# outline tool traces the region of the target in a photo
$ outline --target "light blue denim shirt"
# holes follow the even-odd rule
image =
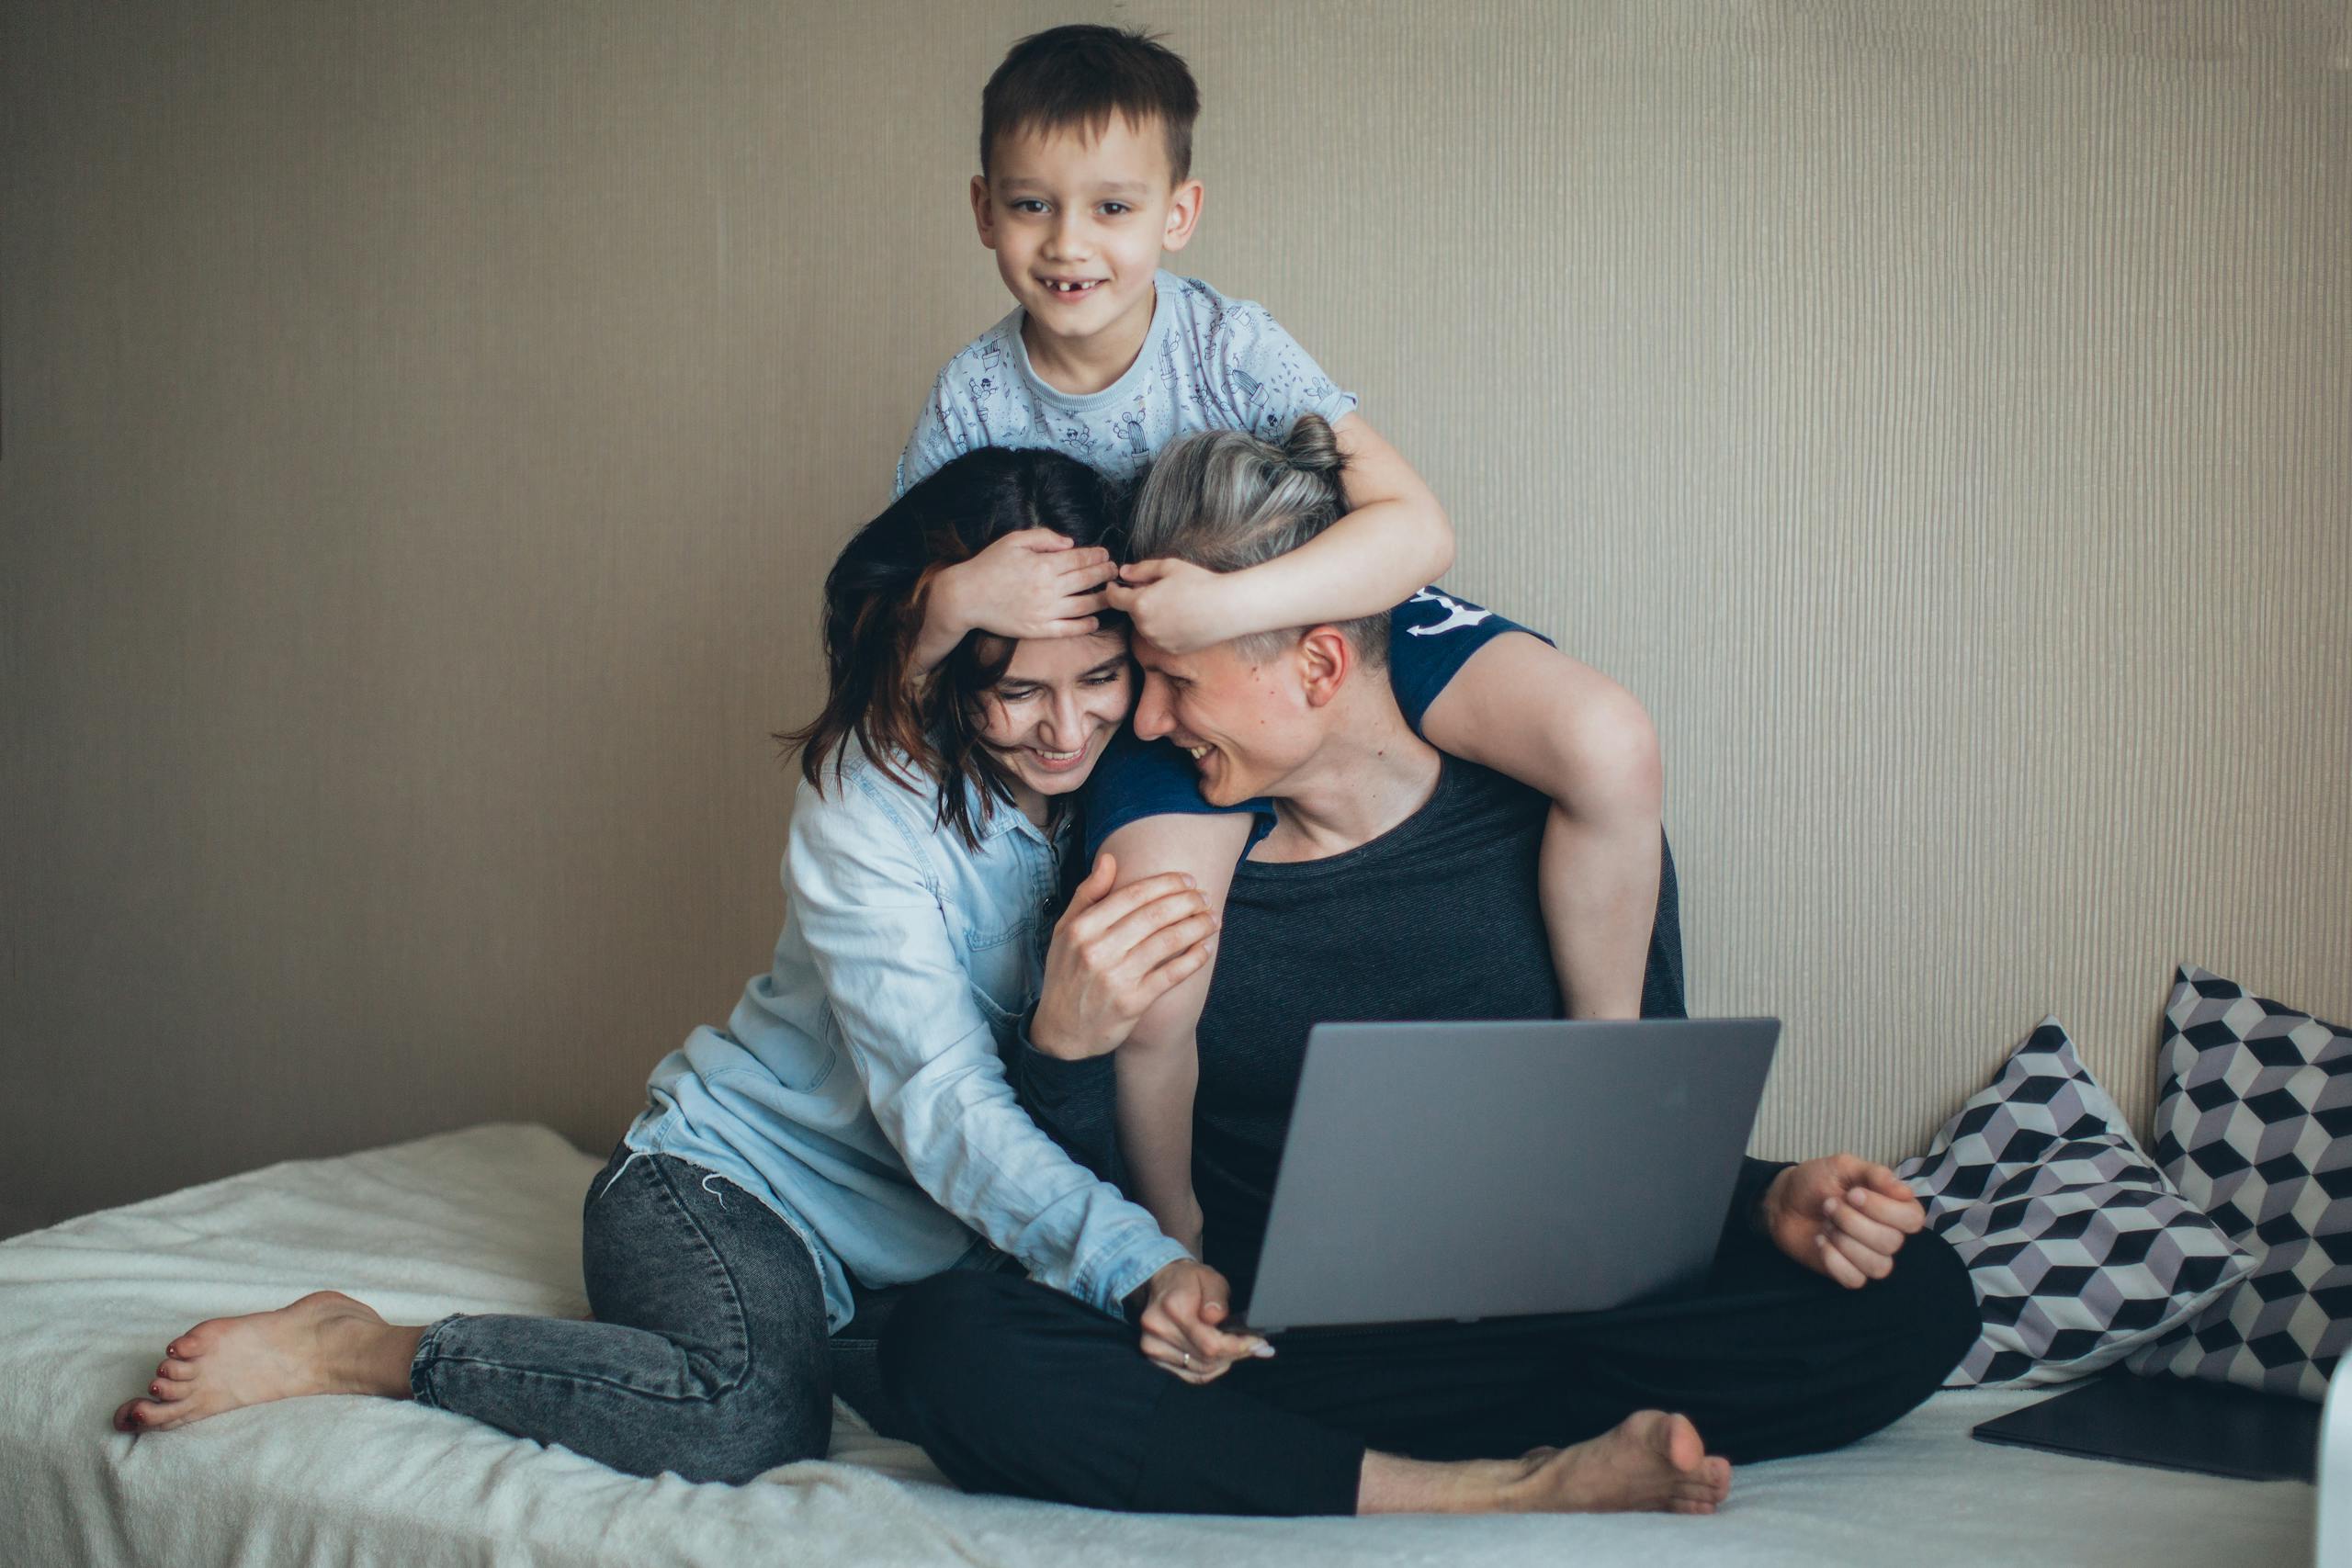
[[[1146,1212],[1070,1158],[1017,1105],[999,1053],[1018,1048],[1018,1025],[1040,987],[1058,847],[1016,808],[985,810],[978,849],[937,824],[935,786],[900,786],[853,743],[839,779],[828,766],[822,790],[798,786],[784,869],[787,919],[769,972],[750,981],[725,1030],[702,1027],[655,1066],[647,1106],[625,1137],[631,1150],[667,1154],[726,1178],[769,1206],[809,1244],[823,1281],[831,1332],[852,1318],[851,1277],[871,1289],[912,1282],[985,1256],[983,1240],[1015,1258],[1038,1280],[1107,1312],[1183,1251]]]

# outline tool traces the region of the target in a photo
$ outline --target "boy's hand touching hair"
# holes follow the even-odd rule
[[[1127,564],[1103,592],[1110,608],[1128,614],[1138,635],[1168,652],[1182,655],[1258,629],[1240,623],[1233,585],[1238,574],[1221,574],[1185,561],[1162,558]]]
[[[1102,590],[1111,574],[1108,551],[1099,547],[1074,547],[1072,539],[1046,528],[1030,528],[1005,535],[968,559],[940,571],[927,593],[915,664],[920,672],[935,668],[973,629],[1015,639],[1073,637],[1094,632],[1106,602]]]

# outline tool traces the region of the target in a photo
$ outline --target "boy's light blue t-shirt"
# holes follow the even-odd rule
[[[1023,310],[1017,308],[946,363],[921,412],[897,468],[899,495],[956,457],[983,446],[1056,448],[1125,483],[1137,476],[1159,449],[1182,434],[1210,429],[1242,429],[1267,440],[1280,440],[1301,414],[1314,412],[1334,423],[1358,407],[1356,397],[1338,388],[1261,304],[1225,298],[1204,282],[1160,271],[1156,276],[1156,307],[1147,338],[1134,364],[1113,386],[1077,397],[1049,387],[1034,370],[1021,335]]]

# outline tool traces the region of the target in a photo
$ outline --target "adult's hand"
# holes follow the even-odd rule
[[[1107,602],[1102,590],[1113,575],[1108,550],[1096,547],[1076,547],[1070,537],[1036,526],[1002,536],[974,556],[938,573],[926,594],[915,662],[922,671],[933,668],[973,629],[1018,639],[1082,636],[1095,631]]]
[[[1197,971],[1214,953],[1218,921],[1189,874],[1165,873],[1115,888],[1116,859],[1105,852],[1076,891],[1056,928],[1046,960],[1043,991],[1030,1031],[1030,1043],[1046,1055],[1075,1061],[1109,1053],[1126,1040],[1138,1020],[1162,995]]]
[[[1257,1335],[1227,1332],[1223,1326],[1230,1317],[1230,1285],[1217,1270],[1187,1258],[1164,1266],[1142,1289],[1141,1348],[1146,1357],[1170,1373],[1196,1385],[1213,1382],[1241,1359],[1273,1355],[1272,1346]]]
[[[1777,1175],[1761,1201],[1759,1218],[1768,1235],[1787,1257],[1851,1290],[1888,1276],[1905,1237],[1923,1229],[1927,1216],[1917,1199],[1888,1167],[1840,1153],[1790,1167]]]

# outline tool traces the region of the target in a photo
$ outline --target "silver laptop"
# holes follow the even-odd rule
[[[1255,1330],[1585,1312],[1614,1307],[1696,1280],[1710,1269],[1778,1040],[1777,1019],[1320,1024],[1310,1034],[1247,1316]]]

